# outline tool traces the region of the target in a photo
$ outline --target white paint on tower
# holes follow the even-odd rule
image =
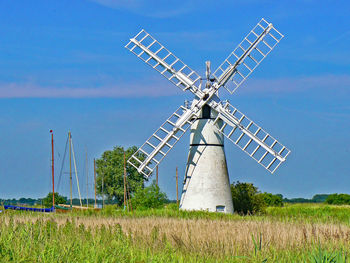
[[[182,195],[180,205],[180,209],[185,210],[203,210],[213,212],[218,212],[233,213],[233,206],[226,160],[224,149],[224,137],[219,132],[216,127],[209,122],[209,118],[215,118],[217,113],[212,110],[208,107],[202,110],[201,117],[194,122],[191,127],[190,142],[190,147]],[[217,123],[219,129],[223,123]]]

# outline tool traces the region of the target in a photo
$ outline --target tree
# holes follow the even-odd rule
[[[263,196],[258,194],[261,192],[251,183],[242,183],[238,181],[231,184],[231,191],[233,202],[234,210],[241,214],[252,214],[257,213],[263,211],[266,205]]]
[[[325,202],[327,198],[329,195],[330,194],[317,194],[313,196],[311,200],[316,203],[318,203]]]
[[[53,195],[51,191],[46,197],[42,199],[44,207],[52,207],[53,199]],[[60,204],[65,204],[67,202],[67,198],[63,196],[62,196],[55,192],[55,205]]]
[[[264,201],[266,205],[266,206],[270,206],[281,207],[283,206],[283,196],[279,194],[275,195],[274,194],[265,192],[260,194]]]
[[[113,150],[108,150],[103,153],[100,159],[96,159],[96,164],[97,180],[96,185],[98,194],[106,196],[108,200],[112,200],[120,205],[123,203],[124,195],[124,148],[120,146],[116,146]],[[143,175],[139,174],[133,166],[126,162],[126,171],[128,187],[128,191],[130,195],[136,191],[139,187],[144,188],[144,182],[146,179]],[[125,151],[125,155],[126,161],[137,151],[137,147],[135,146],[129,148]],[[144,157],[141,153],[138,158],[142,160]]]
[[[138,209],[157,208],[161,208],[165,203],[167,201],[167,197],[165,193],[160,191],[159,185],[158,187],[155,182],[154,180],[151,185],[147,187],[144,188],[140,187],[137,188],[131,200],[132,204],[132,207]]]
[[[350,205],[350,195],[346,194],[339,194],[335,193],[337,194],[332,194],[327,197],[325,201],[325,203],[329,204],[338,205],[342,205],[347,204],[345,205]]]

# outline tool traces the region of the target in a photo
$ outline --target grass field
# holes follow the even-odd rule
[[[253,216],[228,215],[202,212],[179,212],[172,206],[163,209],[128,212],[109,207],[100,212],[87,211],[62,214],[45,214],[11,211],[0,214],[0,262],[192,262],[347,262],[350,251],[350,206],[333,206],[309,204],[296,204],[278,208],[268,208],[265,214]]]

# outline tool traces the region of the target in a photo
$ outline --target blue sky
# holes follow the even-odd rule
[[[36,1],[2,0],[0,4],[0,132],[0,198],[43,197],[50,189],[50,129],[54,129],[57,161],[56,175],[59,171],[68,130],[72,131],[82,191],[85,196],[84,157],[87,148],[90,174],[92,176],[92,159],[116,145],[126,146],[141,145],[164,120],[186,99],[192,99],[191,94],[184,93],[125,49],[128,40],[143,28],[191,67],[203,76],[206,60],[211,60],[213,70],[220,64],[259,20],[263,17],[274,25],[285,37],[244,84],[232,95],[222,92],[222,99],[229,99],[232,104],[293,151],[287,161],[275,174],[271,175],[234,145],[227,141],[225,147],[231,181],[253,182],[263,191],[283,194],[288,197],[310,197],[317,193],[350,192],[350,47],[350,3],[346,1],[266,1],[262,0],[230,1],[125,1],[112,0],[76,1]],[[188,133],[159,167],[160,185],[170,198],[175,198],[175,167],[179,167],[180,175],[183,179],[188,149],[189,138]],[[64,172],[59,192],[68,195],[68,177]],[[92,179],[89,186],[92,194]]]

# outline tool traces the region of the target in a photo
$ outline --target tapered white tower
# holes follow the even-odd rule
[[[212,125],[209,121],[217,118],[217,113],[208,106],[204,106],[198,119],[190,126],[190,146],[186,171],[180,205],[180,209],[185,210],[203,210],[213,212],[218,212],[233,213],[233,206],[226,160],[224,148],[224,136],[218,131],[222,126],[222,121]]]

